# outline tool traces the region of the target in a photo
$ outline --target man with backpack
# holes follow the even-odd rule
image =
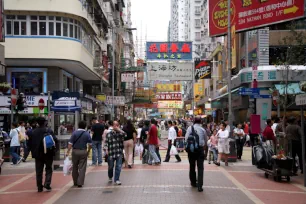
[[[207,143],[207,134],[205,130],[201,127],[201,119],[200,117],[196,117],[194,121],[194,125],[190,126],[187,130],[185,137],[186,145],[186,152],[188,153],[188,157],[190,165],[189,177],[191,182],[191,186],[196,187],[197,187],[199,192],[203,191],[202,185],[203,187],[203,183],[204,177],[203,179],[204,167],[204,157],[205,159],[204,148]],[[198,179],[196,178],[196,174],[195,167],[197,164],[198,172]]]
[[[52,171],[53,158],[55,154],[56,146],[58,142],[57,138],[54,136],[53,131],[46,126],[47,122],[45,118],[40,117],[36,119],[39,126],[34,131],[30,133],[29,138],[29,147],[28,147],[32,154],[32,157],[35,158],[36,181],[37,182],[38,192],[42,192],[44,187],[48,191],[52,191],[51,184],[52,175],[53,169]],[[44,165],[46,173],[44,185],[42,184],[42,180]]]

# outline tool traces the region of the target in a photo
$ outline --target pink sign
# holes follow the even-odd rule
[[[261,128],[260,119],[260,115],[256,115],[254,114],[250,116],[251,130],[251,134],[257,134],[261,133]]]
[[[159,93],[161,94],[157,94],[156,97],[157,100],[182,100],[182,94],[180,93]]]

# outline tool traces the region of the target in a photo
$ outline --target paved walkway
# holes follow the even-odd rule
[[[148,204],[157,202],[166,204],[170,203],[181,204],[211,203],[246,204],[251,203],[306,204],[306,189],[302,184],[302,177],[293,177],[290,183],[284,181],[280,182],[274,182],[272,178],[266,179],[263,172],[253,167],[248,159],[241,162],[230,164],[229,167],[210,165],[205,160],[204,192],[200,193],[196,189],[191,187],[188,178],[188,163],[183,153],[184,162],[180,163],[174,163],[174,159],[169,163],[164,163],[160,166],[154,166],[142,165],[137,161],[134,169],[123,169],[121,176],[122,186],[117,186],[108,183],[107,172],[107,166],[104,162],[102,167],[89,167],[87,173],[85,184],[83,188],[74,188],[71,176],[63,176],[62,172],[54,172],[52,183],[53,191],[49,192],[37,193],[35,182],[34,162],[23,163],[18,166],[12,166],[5,164],[0,180],[0,204],[14,204],[18,203],[27,204],[55,203],[92,204],[99,203],[108,204]],[[249,150],[246,150],[245,157],[249,157]]]

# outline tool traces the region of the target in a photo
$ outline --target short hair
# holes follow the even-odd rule
[[[291,117],[286,121],[291,124],[295,122],[296,120],[296,118],[295,117]]]
[[[174,119],[173,124],[176,125],[177,125],[177,123]]]
[[[173,123],[170,119],[167,123],[170,125],[174,124]]]
[[[19,123],[17,124],[21,125],[25,122],[23,121],[19,121]]]
[[[267,124],[271,124],[272,122],[272,120],[271,119],[267,119],[266,122]]]
[[[109,126],[113,126],[113,124],[114,124],[112,120],[109,120],[108,123]]]
[[[85,129],[87,125],[85,121],[80,121],[78,124],[79,128],[81,129]]]
[[[145,126],[149,126],[150,125],[150,121],[146,120],[144,123]]]
[[[44,127],[46,122],[45,118],[41,117],[39,117],[38,119],[37,117],[37,122],[40,127]]]
[[[223,122],[220,123],[225,127],[227,126],[226,122],[223,121]]]
[[[201,124],[202,121],[200,117],[196,116],[198,117],[195,117],[194,122],[196,124]]]
[[[275,118],[274,122],[277,123],[281,122],[280,121],[280,118],[278,117],[276,118]]]
[[[92,117],[92,120],[97,120],[97,117]]]
[[[153,124],[155,124],[155,119],[153,117],[151,120],[152,125]]]
[[[12,125],[14,127],[18,127],[18,126],[17,122],[13,122]]]

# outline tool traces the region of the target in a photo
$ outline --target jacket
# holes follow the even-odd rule
[[[37,159],[44,158],[53,158],[55,152],[47,152],[47,154],[44,153],[43,140],[44,136],[47,131],[52,135],[57,147],[58,141],[58,140],[55,136],[52,130],[45,127],[39,127],[32,131],[29,136],[29,142],[28,147],[32,154],[32,157]]]

